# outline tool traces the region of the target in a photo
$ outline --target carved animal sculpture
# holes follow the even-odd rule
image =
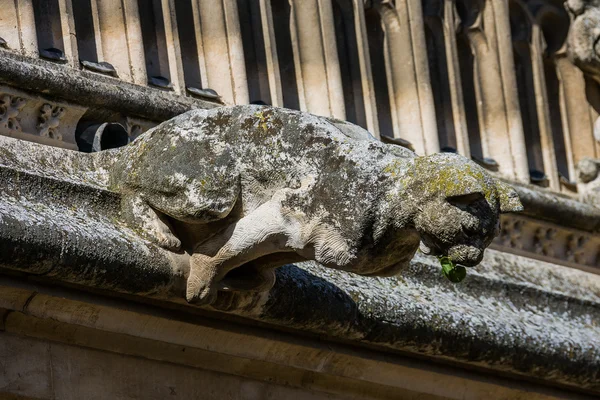
[[[579,182],[579,196],[581,201],[595,206],[600,208],[600,160],[588,158],[584,158],[578,162],[577,167]]]
[[[599,82],[600,80],[600,0],[566,0],[565,6],[570,15],[572,20],[568,35],[567,45],[567,49],[569,57],[575,65],[581,69],[585,74]]]
[[[173,251],[185,250],[192,255],[186,295],[189,302],[211,303],[218,290],[264,290],[274,282],[273,268],[288,263],[314,259],[325,266],[365,275],[393,275],[407,268],[422,239],[426,252],[448,255],[456,263],[472,266],[480,262],[484,251],[498,231],[500,212],[520,211],[522,205],[513,189],[492,177],[476,164],[456,154],[437,154],[421,158],[404,148],[379,142],[363,129],[352,124],[285,109],[256,106],[239,106],[205,110],[193,110],[163,123],[116,152],[117,161],[111,170],[111,187],[122,194],[123,214],[128,223],[137,226],[148,238]]]

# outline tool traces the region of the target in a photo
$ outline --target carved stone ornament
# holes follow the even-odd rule
[[[567,45],[567,49],[569,57],[574,64],[582,70],[585,74],[599,82],[600,80],[600,0],[566,0],[565,5],[571,17],[572,21],[568,36]]]
[[[65,109],[61,106],[53,106],[50,104],[46,103],[41,106],[37,126],[38,132],[40,136],[58,140],[62,140],[62,136],[58,129],[61,119],[65,113]]]
[[[492,244],[492,248],[509,253],[513,253],[559,265],[565,265],[575,268],[597,272],[597,268],[600,264],[600,237],[592,233],[565,227],[519,215],[510,215],[502,217],[502,227],[500,235]]]
[[[402,147],[382,143],[358,126],[291,110],[257,106],[238,106],[187,112],[152,129],[127,146],[100,154],[110,175],[110,189],[121,194],[123,219],[141,235],[165,248],[191,255],[186,297],[189,302],[212,303],[218,290],[268,290],[274,282],[273,268],[289,263],[315,259],[324,266],[366,275],[387,276],[400,273],[407,268],[422,240],[425,253],[449,256],[456,263],[472,267],[481,261],[485,249],[499,231],[500,212],[520,211],[522,207],[515,190],[491,177],[482,168],[460,155],[447,153],[421,157]]]
[[[600,160],[588,158],[583,158],[577,165],[578,176],[581,202],[582,201],[600,208]]]
[[[0,130],[8,131],[10,132],[21,131],[20,121],[18,116],[20,112],[25,106],[27,101],[20,97],[7,94],[0,94]]]

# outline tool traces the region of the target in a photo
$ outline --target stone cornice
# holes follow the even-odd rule
[[[511,183],[515,187],[524,206],[524,211],[518,215],[510,214],[502,216],[502,231],[492,244],[492,248],[505,252],[516,254],[556,264],[580,269],[598,274],[600,269],[600,208],[583,203],[563,195],[558,195],[547,190],[530,185]]]
[[[500,235],[493,241],[492,248],[506,252],[580,269],[595,273],[600,273],[600,235],[593,233],[571,228],[527,217],[515,215],[510,215],[502,217],[502,229]]]
[[[521,214],[533,218],[543,220],[567,227],[589,232],[600,232],[600,208],[594,207],[576,200],[565,195],[554,193],[546,189],[542,189],[536,186],[510,182],[511,185],[516,189],[523,204],[524,210]]]
[[[277,273],[277,283],[270,292],[260,295],[222,293],[214,307],[224,312],[220,315],[234,314],[303,334],[327,335],[331,339],[393,352],[399,351],[439,361],[452,361],[465,367],[505,373],[600,395],[598,375],[600,368],[600,276],[509,254],[489,251],[483,263],[470,271],[465,281],[458,285],[445,281],[435,260],[417,256],[410,270],[400,278],[369,278],[323,268],[315,264],[281,267]],[[29,170],[26,160],[12,160],[0,168],[0,269],[6,273],[35,278],[39,281],[117,296],[130,295],[128,299],[191,311],[198,309],[183,302],[185,256],[167,252],[143,240],[119,222],[116,207],[119,197],[103,188],[100,179],[88,184],[84,178],[68,180],[64,175],[44,173],[50,169]],[[39,145],[19,141],[23,157],[39,149]],[[1,138],[5,145],[16,140]]]
[[[96,108],[148,119],[162,121],[194,108],[212,108],[220,104],[190,97],[181,96],[170,92],[132,84],[112,77],[83,70],[78,70],[65,65],[60,65],[43,60],[22,56],[0,48],[0,82],[24,90],[50,97],[65,100],[91,108]]]

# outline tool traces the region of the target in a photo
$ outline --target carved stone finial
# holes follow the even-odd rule
[[[151,240],[168,249],[191,253],[186,298],[190,302],[212,303],[218,290],[267,290],[274,281],[273,268],[291,262],[315,260],[325,266],[365,275],[393,275],[407,268],[422,239],[427,252],[450,257],[455,262],[470,266],[480,263],[484,250],[499,231],[499,213],[521,210],[521,205],[514,189],[491,177],[479,166],[462,156],[447,153],[421,157],[404,148],[379,142],[363,129],[351,124],[290,110],[260,106],[238,106],[187,112],[144,133],[135,142],[113,152],[114,162],[109,166],[111,189],[122,194],[122,215],[126,222]]]
[[[57,129],[60,123],[60,119],[64,116],[65,112],[64,108],[61,106],[53,106],[50,104],[46,103],[41,106],[37,126],[38,132],[40,136],[58,140],[62,140],[62,135]]]

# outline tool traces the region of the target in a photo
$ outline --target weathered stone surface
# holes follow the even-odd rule
[[[383,144],[355,125],[289,110],[257,106],[242,106],[210,110],[194,110],[166,122],[144,134],[131,145],[95,156],[53,150],[34,159],[13,160],[19,154],[9,147],[4,159],[31,170],[39,170],[39,164],[61,161],[56,173],[64,179],[81,175],[101,186],[107,186],[121,195],[121,216],[139,234],[172,251],[192,254],[186,297],[188,301],[213,302],[218,289],[239,290],[266,290],[274,284],[273,268],[291,262],[315,260],[323,265],[365,275],[394,275],[406,269],[421,240],[426,253],[445,255],[457,263],[473,267],[482,259],[484,250],[498,232],[500,212],[521,210],[517,194],[507,185],[496,180],[475,164],[455,154],[440,154],[420,158],[402,147]]]
[[[589,158],[585,158],[578,163],[577,167],[580,183],[579,187],[581,200],[596,207],[600,207],[600,160],[597,160]]]
[[[600,26],[600,2],[597,0],[566,0],[565,5],[572,18],[572,23],[569,32],[567,44],[567,49],[569,56],[573,63],[583,71],[587,75],[599,82],[600,82],[600,46],[599,44],[600,32],[597,27]]]
[[[467,277],[463,284],[455,285],[445,281],[433,261],[418,255],[402,277],[368,279],[322,268],[310,263],[282,268],[278,273],[278,283],[263,306],[257,311],[260,319],[280,323],[300,329],[309,329],[326,335],[341,336],[372,344],[424,354],[463,359],[473,364],[543,378],[567,384],[575,375],[579,385],[598,391],[598,373],[600,365],[598,318],[599,281],[598,276],[491,251],[478,269]],[[299,304],[307,300],[313,305]]]
[[[257,293],[220,292],[215,306],[248,318],[303,333],[326,335],[331,339],[388,351],[398,351],[483,369],[510,373],[599,394],[600,346],[600,276],[494,251],[489,251],[479,267],[471,271],[461,284],[452,284],[441,276],[437,259],[417,255],[401,276],[385,278],[366,277],[309,263],[285,266],[276,270],[276,284],[269,292]],[[143,240],[117,220],[114,194],[75,178],[70,183],[53,177],[41,167],[36,174],[5,166],[0,181],[0,270],[56,285],[76,286],[80,289],[114,295],[131,294],[130,299],[171,307],[177,302],[184,310],[192,308],[183,301],[186,256],[173,254]],[[2,145],[19,142],[23,159],[33,158],[38,145],[2,138]]]
[[[32,156],[32,150],[40,145],[0,137],[2,144],[2,160],[0,164],[0,228],[2,239],[0,243],[0,265],[8,266],[14,263],[25,265],[28,272],[58,280],[93,286],[100,290],[104,289],[143,294],[169,293],[175,286],[184,284],[185,262],[179,262],[175,256],[142,240],[136,233],[118,224],[118,208],[119,196],[103,189],[97,184],[102,182],[81,172],[79,164],[63,156],[76,153],[44,146],[44,157],[40,158],[38,154],[33,157],[45,161],[24,173]],[[43,172],[50,170],[50,165],[62,165],[66,169],[57,168],[54,176]],[[7,158],[6,154],[23,155],[18,162],[16,158]],[[63,179],[69,172],[69,168],[73,168],[70,180]],[[20,164],[20,169],[10,168],[16,164]],[[66,268],[54,268],[62,264]],[[142,272],[136,265],[144,267]]]
[[[183,96],[178,96],[172,93],[132,84],[115,78],[87,71],[81,71],[51,62],[24,57],[0,48],[0,82],[32,92],[42,93],[46,96],[59,98],[85,106],[124,114],[128,116],[135,116],[142,117],[152,120],[162,120],[170,118],[194,108],[210,108],[218,106],[219,104]]]
[[[380,143],[358,126],[291,110],[257,106],[240,106],[210,110],[193,110],[166,122],[146,133],[133,143],[112,153],[114,164],[106,167],[110,172],[110,188],[122,195],[123,218],[158,245],[176,251],[181,248],[192,255],[186,297],[188,301],[212,302],[218,288],[263,290],[273,284],[272,267],[303,260],[315,260],[323,265],[365,275],[394,275],[407,268],[421,240],[425,252],[447,256],[455,262],[469,266],[476,265],[498,230],[500,212],[519,211],[521,207],[516,192],[507,185],[496,180],[474,163],[456,154],[437,154],[422,158],[401,147]]]

